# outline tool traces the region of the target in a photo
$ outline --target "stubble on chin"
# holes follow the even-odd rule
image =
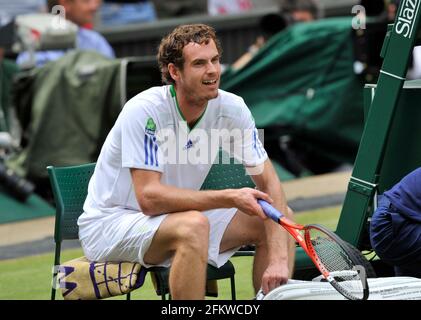
[[[211,100],[217,98],[219,94],[219,90],[217,89],[216,88],[216,92],[210,95],[210,98],[207,100]]]

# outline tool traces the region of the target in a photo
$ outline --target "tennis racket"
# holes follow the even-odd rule
[[[334,233],[320,225],[314,224],[304,226],[295,223],[288,219],[280,212],[264,200],[259,199],[258,201],[266,215],[273,220],[278,223],[289,232],[304,250],[327,281],[341,294],[348,299],[353,300],[366,300],[369,294],[369,290],[364,267],[358,265],[355,255],[351,250],[350,245],[341,239]]]

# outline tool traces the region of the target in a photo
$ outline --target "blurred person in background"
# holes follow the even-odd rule
[[[155,21],[157,18],[156,10],[152,2],[148,0],[105,0],[99,11],[99,19],[96,21],[100,24],[106,26],[111,26],[128,24],[133,23],[139,23]]]
[[[101,4],[101,0],[48,0],[48,8],[49,12],[53,12],[53,7],[57,5],[63,6],[65,13],[65,18],[77,25],[78,29],[76,43],[76,49],[81,50],[90,50],[95,51],[109,58],[115,58],[115,54],[113,49],[104,37],[96,31],[89,29],[93,27],[95,15]],[[47,62],[56,60],[63,56],[68,50],[51,50],[49,51],[40,51],[36,52],[35,57],[36,60],[35,65],[38,67],[42,66]],[[28,52],[24,52],[19,54],[16,61],[19,65],[24,65],[29,62],[30,56]]]
[[[376,83],[381,67],[383,63],[383,59],[380,55],[387,29],[387,24],[393,24],[395,19],[397,10],[401,0],[361,0],[360,5],[365,8],[363,12],[358,13],[364,15],[368,22],[365,28],[360,28],[355,30],[356,51],[356,60],[354,64],[354,72],[357,74],[363,74],[365,82],[372,83]],[[406,76],[407,80],[421,79],[421,46],[417,46],[413,48],[413,53],[410,57],[407,74]]]
[[[280,3],[280,11],[284,14],[290,17],[292,23],[301,22],[308,22],[316,20],[322,17],[322,11],[321,6],[318,0],[282,0],[278,3]]]
[[[267,41],[271,37],[285,29],[290,25],[300,22],[310,22],[316,20],[322,16],[321,8],[317,0],[283,0],[279,2],[279,13],[275,14],[268,14],[262,17],[259,23],[261,34],[256,40],[242,56],[233,63],[231,67],[233,70],[237,70],[246,65]]]
[[[151,0],[155,8],[158,19],[172,18],[184,16],[197,15],[207,15],[207,0]]]

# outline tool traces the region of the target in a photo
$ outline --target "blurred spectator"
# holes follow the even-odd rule
[[[266,42],[270,38],[274,35],[283,30],[293,23],[304,22],[309,22],[320,18],[322,14],[318,0],[282,0],[280,3],[280,13],[276,14],[270,14],[263,16],[259,23],[260,30],[262,35],[257,38],[255,42],[249,47],[248,51],[244,54],[232,64],[231,68],[235,70],[239,69],[246,65]]]
[[[394,21],[396,14],[396,12],[400,2],[400,0],[388,0],[390,1],[384,0],[388,2],[387,9],[388,19],[390,22]],[[361,0],[363,1],[365,0]]]
[[[356,30],[356,60],[354,64],[354,69],[355,73],[365,75],[365,81],[371,83],[376,83],[383,60],[380,54],[386,32],[387,24],[394,23],[396,12],[401,0],[361,0],[359,4],[365,8],[365,15],[367,19],[371,18],[378,23],[368,23],[366,29],[360,29]],[[406,77],[408,80],[421,79],[421,45],[413,48],[413,53],[409,60],[408,71]],[[361,11],[359,14],[363,14]]]
[[[152,2],[147,0],[105,0],[99,11],[99,24],[106,26],[122,25],[132,23],[139,23],[153,21],[157,19],[156,11]]]
[[[229,0],[231,1],[223,0],[208,0],[208,13],[211,15],[218,15],[235,14],[244,12],[249,11],[253,8],[253,4],[252,0]]]
[[[207,14],[207,0],[151,0],[155,8],[158,19],[171,18],[183,16],[194,15]]]
[[[354,25],[353,31],[355,55],[354,68],[355,74],[362,76],[364,81],[368,83],[374,83],[377,81],[380,69],[383,61],[380,55],[387,29],[388,18],[385,1],[383,0],[360,0],[360,5],[365,9],[357,12],[358,21],[364,21],[365,27],[355,27]]]
[[[320,4],[318,0],[280,0],[280,11],[291,18],[293,22],[306,22],[315,20],[320,18],[323,16]]]
[[[95,31],[87,29],[85,26],[93,25],[95,14],[101,4],[101,0],[48,0],[48,8],[51,13],[54,5],[60,5],[64,7],[66,19],[67,19],[79,26],[76,42],[76,48],[80,50],[91,50],[96,51],[109,58],[114,58],[115,56],[113,49],[102,35]],[[39,67],[50,61],[56,60],[64,55],[68,50],[55,50],[53,51],[40,51],[35,53],[35,65]],[[28,52],[24,52],[18,55],[17,60],[17,64],[24,66],[29,62],[30,56]]]
[[[0,1],[0,26],[4,25],[12,21],[13,18],[18,15],[37,12],[46,12],[46,0],[19,0],[7,1],[3,0],[5,1]]]

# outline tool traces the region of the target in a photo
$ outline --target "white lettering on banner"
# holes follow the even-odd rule
[[[399,10],[397,19],[395,23],[395,32],[407,38],[411,38],[414,27],[415,20],[417,16],[419,10],[420,0],[403,0],[403,2],[400,6],[400,10]]]

